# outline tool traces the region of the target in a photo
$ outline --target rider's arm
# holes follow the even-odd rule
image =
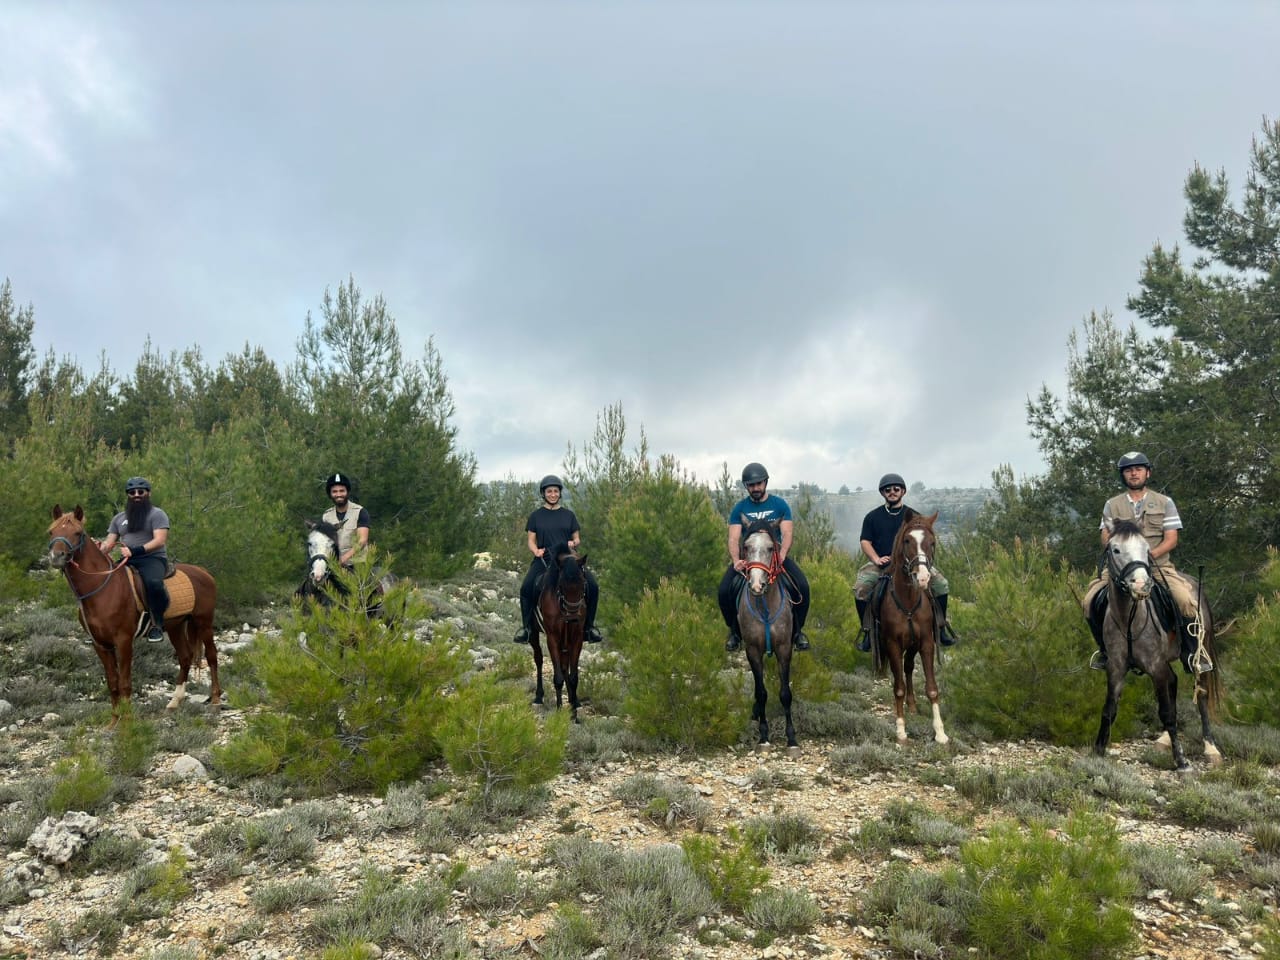
[[[151,553],[165,546],[169,532],[168,528],[158,528],[153,531],[152,538],[143,545],[143,553]],[[123,558],[127,559],[133,555],[134,551],[126,546],[121,546],[121,554]]]
[[[860,542],[861,549],[864,555],[872,564],[881,565],[881,558],[870,540],[863,539]]]
[[[728,550],[732,566],[738,570],[744,570],[746,561],[741,558],[741,549],[740,545],[741,537],[741,526],[738,524],[731,524],[728,528]]]
[[[1165,529],[1163,535],[1161,542],[1151,549],[1150,554],[1152,560],[1156,559],[1169,553],[1176,547],[1178,540],[1178,530],[1174,529]]]
[[[574,529],[571,534],[568,544],[570,549],[576,550],[579,544],[580,544],[581,536],[580,530]]]
[[[787,557],[793,541],[794,535],[794,521],[790,520],[782,520],[779,525],[781,536],[781,543],[778,560],[781,564]]]
[[[541,557],[544,551],[537,546],[537,535],[535,531],[529,531],[527,535],[527,542],[528,548],[535,557]]]
[[[370,529],[368,526],[358,526],[356,530],[356,544],[339,558],[339,562],[344,565],[352,563],[355,557],[366,549],[369,543]]]
[[[100,542],[99,546],[102,552],[109,556],[114,548],[118,538],[117,533],[109,532],[105,539]]]

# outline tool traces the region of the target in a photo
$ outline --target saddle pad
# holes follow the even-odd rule
[[[165,612],[165,619],[189,615],[194,610],[194,588],[187,574],[179,570],[163,581],[169,598],[169,604]],[[136,608],[140,613],[146,609],[144,588],[140,577],[130,568],[129,570]]]

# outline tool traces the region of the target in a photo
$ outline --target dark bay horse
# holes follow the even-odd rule
[[[781,580],[782,568],[772,530],[765,524],[752,524],[743,541],[743,555],[747,562],[746,582],[739,595],[737,611],[739,629],[754,681],[754,702],[752,718],[758,722],[759,734],[758,750],[769,749],[769,724],[766,715],[765,656],[771,653],[775,656],[779,674],[779,699],[783,707],[788,753],[799,754],[792,714],[792,694],[790,683],[793,620],[790,600]]]
[[[930,585],[936,539],[934,528],[938,513],[928,517],[909,510],[898,532],[891,555],[890,579],[878,612],[878,627],[875,631],[875,667],[880,676],[891,668],[894,684],[894,705],[898,743],[907,742],[904,706],[914,713],[917,708],[913,682],[914,660],[919,655],[924,671],[927,696],[932,706],[932,722],[937,744],[949,743],[941,717],[934,659],[940,625],[935,610]]]
[[[552,667],[558,709],[562,706],[566,686],[574,723],[578,722],[579,699],[578,695],[579,661],[583,643],[587,601],[586,554],[580,557],[566,544],[559,544],[546,551],[546,556],[552,558],[543,577],[530,636],[537,673],[535,704],[542,704],[544,700],[543,673],[543,657],[539,635],[545,634]]]
[[[1094,752],[1105,754],[1128,669],[1134,667],[1150,676],[1157,699],[1159,717],[1165,732],[1160,741],[1169,744],[1176,769],[1183,772],[1190,767],[1178,736],[1176,709],[1178,678],[1171,664],[1179,660],[1181,645],[1173,615],[1161,615],[1153,595],[1158,572],[1153,576],[1149,545],[1137,524],[1123,519],[1109,525],[1110,535],[1104,552],[1109,575],[1107,613],[1102,626],[1107,659],[1107,693]],[[1222,760],[1211,733],[1210,717],[1217,712],[1221,692],[1217,669],[1193,676],[1195,701],[1199,712],[1206,759],[1215,766]],[[1218,664],[1212,620],[1205,603],[1200,601],[1199,639],[1212,664]]]
[[[52,509],[53,523],[49,526],[48,564],[64,573],[79,606],[79,619],[93,640],[94,648],[103,665],[112,704],[112,727],[119,720],[121,701],[131,701],[133,644],[139,616],[139,587],[134,587],[132,573],[123,564],[113,565],[86,533],[81,505],[66,514],[57,504]],[[212,628],[217,586],[213,577],[201,567],[178,563],[175,576],[165,581],[171,600],[163,626],[176,652],[180,666],[177,687],[165,709],[175,710],[185,698],[190,669],[202,650],[210,673],[210,705],[215,708],[221,705],[217,652]]]

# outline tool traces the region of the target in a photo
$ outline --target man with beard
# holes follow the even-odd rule
[[[336,473],[326,479],[326,492],[334,505],[323,514],[323,520],[334,525],[338,532],[338,561],[342,567],[350,570],[353,566],[355,557],[364,551],[368,544],[370,533],[370,518],[367,509],[350,499],[352,483],[348,475]]]
[[[539,579],[548,566],[547,550],[563,543],[576,551],[582,537],[575,513],[562,504],[562,480],[554,475],[547,475],[541,480],[539,488],[543,503],[528,518],[526,526],[526,544],[533,557],[520,590],[522,629],[514,636],[514,642],[524,644],[529,643],[532,631],[534,613],[538,601]],[[584,638],[587,643],[600,643],[604,638],[595,624],[599,598],[599,586],[592,570],[585,569],[587,607],[584,628]]]
[[[170,523],[167,513],[151,503],[151,484],[143,476],[128,479],[125,488],[127,499],[126,509],[113,517],[106,537],[99,547],[109,556],[119,540],[122,559],[137,572],[143,581],[150,621],[146,635],[147,641],[156,642],[164,640],[163,623],[169,599],[163,583],[167,568],[166,546]]]
[[[741,648],[741,640],[737,614],[738,581],[746,567],[746,560],[741,557],[741,546],[744,533],[753,522],[765,521],[777,531],[775,538],[778,542],[778,558],[788,581],[787,589],[793,603],[793,647],[797,650],[809,650],[810,644],[802,629],[807,616],[810,600],[810,589],[807,579],[789,553],[793,542],[794,524],[790,507],[784,499],[767,493],[768,472],[761,463],[751,462],[742,471],[742,481],[749,495],[734,506],[729,516],[727,541],[730,563],[718,587],[718,600],[724,620],[730,631],[725,650],[732,652]]]
[[[1101,542],[1104,548],[1111,537],[1110,524],[1121,519],[1136,523],[1150,546],[1149,557],[1155,579],[1165,585],[1179,612],[1179,627],[1184,666],[1198,645],[1185,626],[1199,618],[1197,597],[1199,586],[1196,580],[1177,571],[1168,555],[1177,546],[1182,522],[1172,498],[1147,488],[1152,471],[1151,462],[1143,452],[1133,451],[1121,456],[1116,465],[1126,490],[1108,500],[1104,506],[1100,528]],[[1083,609],[1098,647],[1090,661],[1091,668],[1106,671],[1106,655],[1102,637],[1102,621],[1093,608],[1095,596],[1105,588],[1110,579],[1108,566],[1104,562],[1097,578],[1090,583],[1083,601]],[[1206,658],[1196,663],[1197,673],[1213,669]]]
[[[881,478],[878,490],[885,502],[868,513],[864,518],[860,536],[860,547],[867,561],[858,571],[855,581],[855,601],[860,624],[862,628],[858,648],[862,652],[871,652],[870,629],[865,616],[879,577],[887,575],[894,544],[904,518],[906,485],[904,479],[896,473],[888,473]],[[954,644],[956,639],[947,617],[949,584],[936,568],[930,566],[930,587],[942,626],[939,634],[941,645],[948,646]]]

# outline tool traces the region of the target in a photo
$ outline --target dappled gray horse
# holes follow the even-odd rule
[[[740,633],[754,678],[754,704],[752,717],[759,723],[759,750],[769,746],[769,727],[766,715],[767,694],[764,679],[764,657],[771,652],[775,656],[779,674],[779,698],[784,710],[788,752],[798,752],[791,708],[790,665],[792,653],[792,618],[791,603],[780,579],[782,571],[772,531],[766,526],[752,526],[743,542],[743,553],[747,562],[745,586],[740,591],[737,610]]]
[[[1190,768],[1177,732],[1176,702],[1178,678],[1171,664],[1180,658],[1180,642],[1176,626],[1176,611],[1172,610],[1162,616],[1152,595],[1155,586],[1150,559],[1150,546],[1137,524],[1124,520],[1108,523],[1110,535],[1104,552],[1109,573],[1107,613],[1102,627],[1107,660],[1107,692],[1094,751],[1102,755],[1107,749],[1119,699],[1128,670],[1134,667],[1150,676],[1157,699],[1159,717],[1178,771]],[[1215,713],[1221,695],[1217,670],[1192,676],[1195,700],[1199,711],[1206,759],[1212,764],[1221,763],[1221,755],[1211,735],[1210,716]],[[1199,626],[1200,640],[1213,663],[1218,663],[1211,619],[1203,609]]]

